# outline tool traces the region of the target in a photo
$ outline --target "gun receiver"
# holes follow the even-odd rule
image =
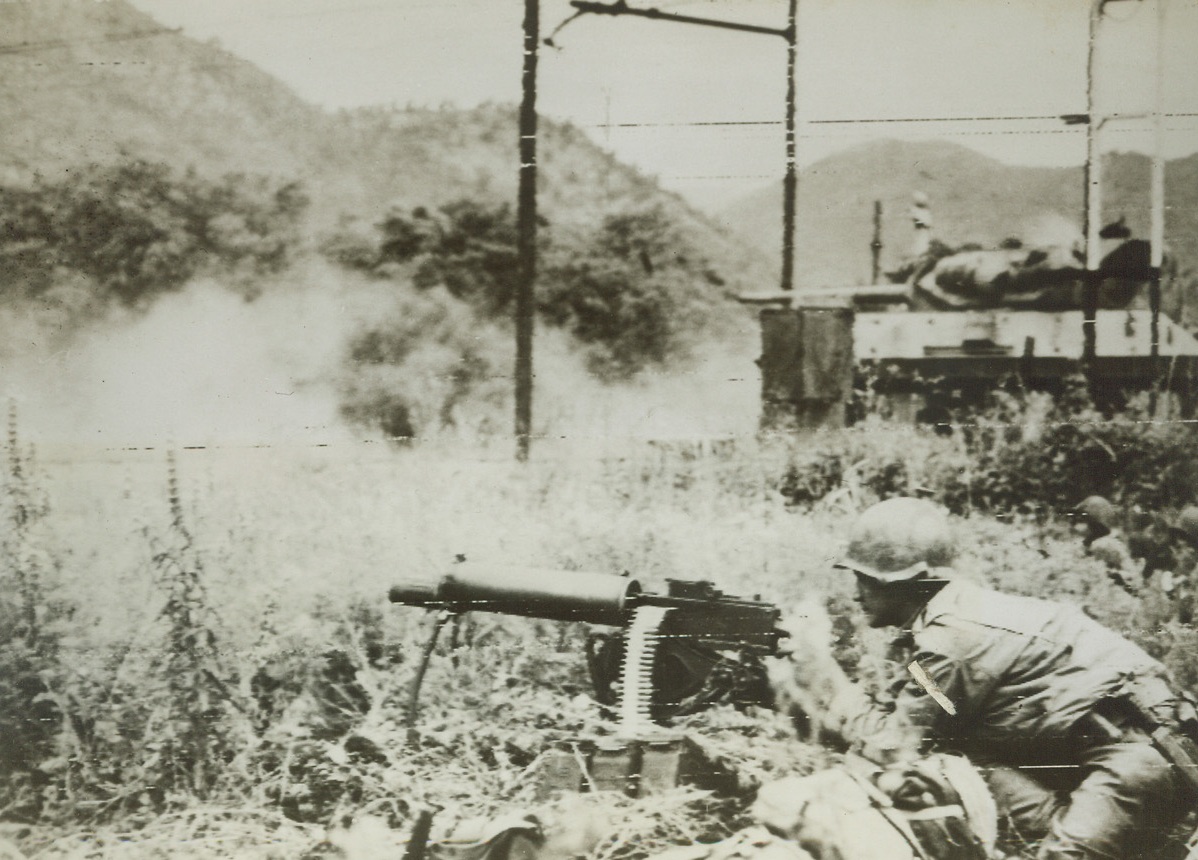
[[[390,602],[456,613],[479,611],[563,621],[576,621],[623,628],[617,635],[592,634],[587,641],[587,660],[598,700],[605,705],[618,705],[626,726],[651,719],[660,721],[723,701],[768,704],[772,699],[759,658],[775,653],[784,634],[779,628],[780,610],[771,604],[728,596],[707,581],[668,580],[667,594],[646,593],[630,576],[462,563],[433,584],[394,586],[389,593]]]

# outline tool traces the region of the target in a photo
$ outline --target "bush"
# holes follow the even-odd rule
[[[959,515],[980,511],[1001,515],[1038,515],[1045,511],[1066,511],[1088,495],[1103,495],[1126,507],[1154,511],[1172,511],[1198,499],[1198,437],[1186,423],[1147,421],[1143,403],[1134,399],[1125,411],[1110,418],[1100,413],[1088,398],[1083,381],[1075,380],[1057,399],[1038,393],[995,391],[981,409],[957,409],[952,421],[953,435],[943,439],[934,429],[890,427],[873,419],[831,438],[830,443],[803,448],[779,479],[779,491],[793,503],[809,505],[837,491],[866,492],[875,499],[916,491],[928,493]]]
[[[469,302],[488,315],[493,315],[508,307],[514,296],[519,274],[516,250],[517,238],[514,218],[507,203],[489,207],[469,200],[460,200],[441,207],[435,214],[421,207],[414,209],[409,217],[397,212],[390,213],[378,227],[383,236],[379,247],[377,268],[393,264],[413,263],[412,280],[417,287],[427,289],[441,287],[454,297]]]
[[[625,378],[685,356],[703,333],[713,331],[717,290],[724,283],[661,207],[610,213],[597,227],[556,232],[539,230],[536,308],[543,321],[566,331],[586,347],[589,367],[604,378]],[[376,244],[347,228],[324,243],[324,254],[341,265],[411,284],[424,291],[440,290],[470,306],[480,317],[506,326],[519,278],[516,225],[510,207],[460,200],[432,211],[420,206],[407,213],[393,210],[377,226]]]
[[[724,283],[707,265],[700,250],[693,247],[660,207],[616,212],[605,217],[599,227],[568,245],[551,249],[540,285],[538,307],[545,320],[564,329],[590,348],[589,367],[604,379],[628,378],[649,367],[661,367],[676,359],[685,359],[705,331],[710,337],[715,325],[717,289]]]
[[[283,270],[299,242],[298,226],[308,201],[296,183],[278,184],[264,178],[231,175],[214,182],[190,173],[179,177],[165,164],[130,159],[112,166],[93,166],[60,183],[39,182],[30,188],[0,187],[0,253],[4,254],[11,281],[19,286],[8,295],[28,299],[38,298],[73,273],[87,278],[102,299],[137,305],[157,293],[178,288],[197,274],[212,270],[243,276],[243,286],[249,289],[248,278]]]
[[[491,430],[491,423],[508,396],[503,364],[507,350],[497,328],[478,317],[468,306],[439,290],[418,292],[398,289],[391,307],[351,340],[341,395],[341,413],[351,423],[376,430],[391,440],[402,440],[455,428],[482,431]]]
[[[778,491],[792,504],[809,506],[824,498],[844,483],[845,472],[842,454],[826,451],[816,451],[798,461],[789,464],[782,478]]]
[[[1126,506],[1154,511],[1177,508],[1194,501],[1198,486],[1198,438],[1184,423],[1149,421],[1143,402],[1134,399],[1123,412],[1109,417],[1098,412],[1085,394],[1084,385],[1079,379],[1064,396],[1052,401],[1030,397],[1014,399],[1002,406],[1001,420],[983,432],[966,433],[965,445],[975,464],[975,477],[970,488],[972,506],[994,511],[1028,511],[1039,506],[1063,511],[1089,495],[1103,495]]]
[[[842,507],[857,510],[874,501],[895,496],[922,495],[949,496],[969,462],[959,443],[942,437],[925,428],[891,424],[872,418],[841,432],[819,439],[801,440],[792,447],[788,463],[777,484],[779,493],[791,504],[810,507],[818,503],[833,504],[843,501]]]

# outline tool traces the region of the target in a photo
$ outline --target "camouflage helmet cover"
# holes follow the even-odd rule
[[[1181,534],[1192,542],[1198,542],[1198,506],[1191,505],[1186,507],[1178,514],[1177,518],[1172,527],[1173,530]]]
[[[875,504],[862,512],[850,530],[848,547],[844,556],[835,566],[887,583],[914,580],[924,575],[932,568],[948,566],[952,562],[955,552],[954,538],[947,516],[943,508],[925,499],[909,498],[894,498]]]
[[[1073,512],[1083,517],[1089,522],[1110,531],[1117,525],[1118,513],[1114,505],[1105,497],[1093,495],[1084,499],[1074,507]]]

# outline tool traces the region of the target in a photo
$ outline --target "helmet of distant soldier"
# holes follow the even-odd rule
[[[1198,506],[1192,505],[1183,508],[1170,528],[1192,543],[1198,545]]]
[[[1118,512],[1114,504],[1104,497],[1095,494],[1084,499],[1074,507],[1073,513],[1098,530],[1104,530],[1107,534],[1114,529],[1118,522]]]
[[[938,505],[925,499],[903,497],[885,500],[870,507],[861,513],[851,528],[846,553],[834,566],[883,583],[905,582],[922,578],[934,568],[950,566],[955,554],[955,541],[946,511]]]

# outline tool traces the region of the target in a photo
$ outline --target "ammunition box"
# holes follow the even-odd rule
[[[617,791],[633,797],[660,794],[681,785],[691,785],[720,794],[729,794],[736,790],[735,774],[709,758],[695,742],[684,736],[673,738],[596,743],[584,741],[544,752],[538,775],[538,795],[542,800],[563,792],[592,791]]]
[[[576,793],[583,791],[584,775],[582,766],[585,762],[582,758],[581,754],[563,749],[551,749],[543,755],[539,769],[538,798],[544,800],[556,794],[568,792]]]

